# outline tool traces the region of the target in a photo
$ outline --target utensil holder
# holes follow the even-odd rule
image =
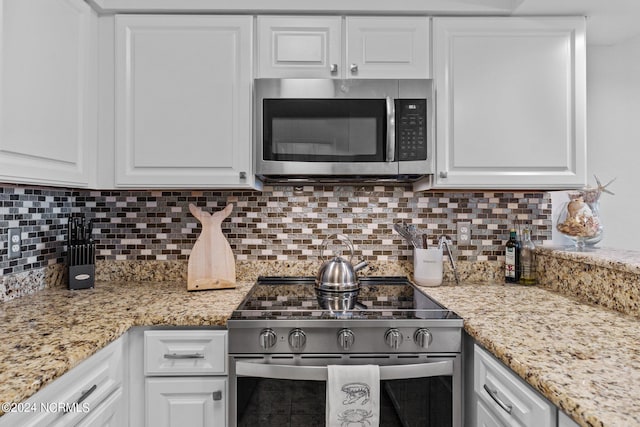
[[[68,272],[68,289],[73,290],[93,288],[95,283],[95,243],[87,243],[85,244],[73,244],[68,246],[68,254],[67,258]]]
[[[414,249],[414,282],[419,285],[424,286],[440,286],[443,280],[443,252],[441,246],[440,248]]]

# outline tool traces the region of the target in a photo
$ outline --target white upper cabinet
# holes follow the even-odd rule
[[[586,184],[586,88],[585,23],[583,18],[436,18],[434,22],[434,75],[437,103],[436,188],[564,188],[578,187]]]
[[[312,17],[288,16],[259,16],[257,20],[258,25],[257,52],[257,76],[261,78],[428,78],[430,74],[430,44],[429,17],[345,17]]]
[[[94,80],[97,68],[96,42],[97,15],[83,0],[5,0],[0,3],[0,182],[8,182],[85,187],[94,179],[95,165],[95,146],[97,138],[96,85]]]
[[[322,78],[339,77],[343,67],[341,41],[342,25],[340,17],[310,17],[288,16],[257,16],[257,57],[258,69],[257,76],[263,78],[284,78],[289,77],[312,78]]]
[[[430,78],[430,41],[429,18],[425,17],[346,17],[346,64],[345,76],[351,78]]]
[[[253,186],[251,147],[252,16],[118,15],[115,21],[115,129],[115,186],[122,187],[240,188]]]

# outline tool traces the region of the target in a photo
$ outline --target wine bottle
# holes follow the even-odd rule
[[[510,283],[518,283],[520,278],[520,244],[517,238],[516,229],[510,229],[510,237],[505,246],[505,282]]]
[[[520,250],[520,271],[521,271],[519,283],[526,285],[532,285],[536,283],[535,249],[535,246],[531,239],[530,229],[526,228],[523,231],[523,238]]]

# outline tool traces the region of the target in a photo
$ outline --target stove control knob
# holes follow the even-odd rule
[[[277,337],[275,333],[272,329],[266,329],[262,330],[259,335],[259,343],[262,348],[266,350],[274,346],[277,341]]]
[[[355,335],[352,330],[348,329],[341,329],[338,334],[338,343],[341,348],[346,351],[351,348],[355,341]]]
[[[393,349],[396,350],[399,348],[403,340],[402,334],[399,330],[395,328],[390,328],[385,334],[385,341],[388,346]]]
[[[432,335],[429,329],[424,328],[420,328],[415,331],[414,336],[414,341],[420,348],[427,349],[432,341]]]
[[[290,347],[294,350],[302,350],[306,343],[306,336],[302,329],[297,328],[290,331],[288,339]]]

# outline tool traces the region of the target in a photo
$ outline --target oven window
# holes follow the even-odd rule
[[[263,160],[318,162],[368,162],[385,161],[386,109],[385,99],[264,99],[263,104]]]
[[[239,427],[278,427],[285,426],[298,427],[325,427],[326,383],[318,381],[304,381],[237,377],[237,405],[238,410],[237,421]],[[443,427],[452,426],[452,376],[382,381],[380,392],[380,427],[386,427]]]

